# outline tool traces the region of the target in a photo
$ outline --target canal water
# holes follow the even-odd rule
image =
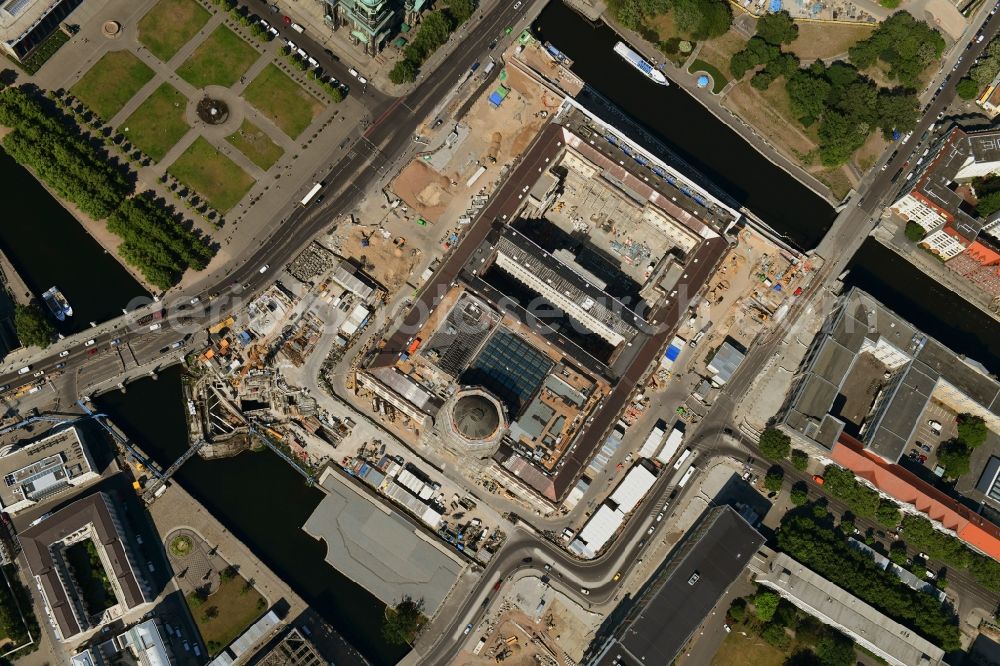
[[[408,651],[388,644],[380,637],[384,605],[358,585],[338,572],[325,561],[326,544],[309,536],[300,529],[324,495],[320,490],[306,486],[303,478],[286,463],[269,451],[242,454],[230,459],[206,461],[196,455],[180,468],[174,479],[204,506],[370,661],[376,665],[395,664]],[[101,397],[96,403],[106,413],[160,465],[167,468],[187,447],[187,431],[181,396],[180,369],[174,368],[160,374],[157,380],[145,379],[129,385],[126,394],[115,391]]]
[[[652,83],[612,51],[619,36],[603,23],[592,24],[559,0],[552,0],[538,18],[532,29],[541,40],[550,42],[573,60],[572,70],[604,97],[609,99],[661,140],[677,154],[801,249],[814,248],[835,219],[835,211],[825,200],[768,160],[685,91],[675,85],[663,87]],[[589,107],[586,95],[581,95],[578,101]]]
[[[4,200],[5,220],[0,226],[0,247],[36,297],[52,286],[58,286],[73,308],[74,316],[58,326],[60,332],[71,333],[89,327],[89,322],[101,322],[120,314],[132,299],[148,295],[141,285],[87,233],[78,221],[40,185],[33,176],[0,149],[0,200]]]

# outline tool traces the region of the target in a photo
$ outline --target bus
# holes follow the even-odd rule
[[[673,466],[673,470],[679,470],[692,453],[691,448],[686,448],[683,452],[679,457]]]
[[[310,202],[317,194],[323,186],[323,182],[319,182],[314,184],[300,202],[300,206],[307,206]]]
[[[684,474],[678,483],[678,487],[683,488],[694,474],[697,470],[697,467],[692,465]]]

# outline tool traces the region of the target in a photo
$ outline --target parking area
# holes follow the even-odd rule
[[[938,470],[936,455],[938,445],[942,442],[957,437],[957,428],[955,412],[939,402],[932,400],[919,419],[915,434],[909,443],[906,450],[906,456],[915,462],[937,473],[944,470]]]

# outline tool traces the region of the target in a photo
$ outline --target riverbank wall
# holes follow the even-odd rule
[[[964,301],[978,309],[996,321],[1000,321],[1000,298],[994,298],[987,292],[978,288],[965,278],[949,269],[944,263],[905,238],[902,234],[902,226],[890,218],[881,221],[871,233],[873,238],[922,272],[931,279],[945,286],[951,291],[959,295]]]
[[[841,205],[844,201],[834,198],[829,188],[779,151],[751,125],[734,113],[721,105],[721,98],[710,91],[697,88],[694,77],[688,74],[684,68],[667,61],[656,66],[671,82],[684,90],[719,121],[735,132],[763,157],[834,207]],[[639,34],[617,24],[602,11],[599,20],[650,62],[658,63],[662,56],[657,49]],[[580,1],[563,0],[571,7],[586,18],[590,17],[578,7]],[[851,196],[853,189],[844,199]]]

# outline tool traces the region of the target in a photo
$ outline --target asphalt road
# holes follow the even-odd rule
[[[193,332],[243,306],[252,295],[271,282],[276,268],[287,263],[338,216],[353,208],[375,182],[390,172],[395,162],[410,145],[417,127],[473,63],[489,52],[489,44],[500,37],[504,46],[517,35],[515,31],[504,39],[504,28],[515,25],[535,2],[511,3],[500,2],[476,21],[462,39],[462,45],[436,69],[424,78],[411,93],[391,101],[370,89],[373,123],[349,148],[335,148],[330,155],[331,170],[322,178],[324,201],[305,207],[295,205],[308,186],[289,203],[290,213],[284,221],[275,220],[271,235],[253,250],[233,262],[234,267],[218,282],[170,298],[168,302],[144,307],[140,313],[125,316],[114,322],[115,329],[90,337],[86,331],[71,337],[72,345],[58,344],[53,347],[71,352],[65,358],[50,350],[40,353],[27,365],[31,370],[23,374],[9,372],[0,377],[0,387],[17,387],[37,380],[31,376],[38,371],[67,377],[96,357],[89,353],[94,349],[108,351],[115,338],[126,344],[137,337],[155,335],[169,345],[177,336]],[[167,319],[160,330],[154,332],[134,321],[140,316],[162,308],[166,309]],[[337,67],[317,43],[313,42],[311,54],[327,66]],[[296,43],[309,44],[308,37],[295,33]],[[197,297],[200,301],[192,307],[188,301]],[[280,30],[291,30],[284,25],[275,25]],[[91,338],[94,345],[83,346]]]

